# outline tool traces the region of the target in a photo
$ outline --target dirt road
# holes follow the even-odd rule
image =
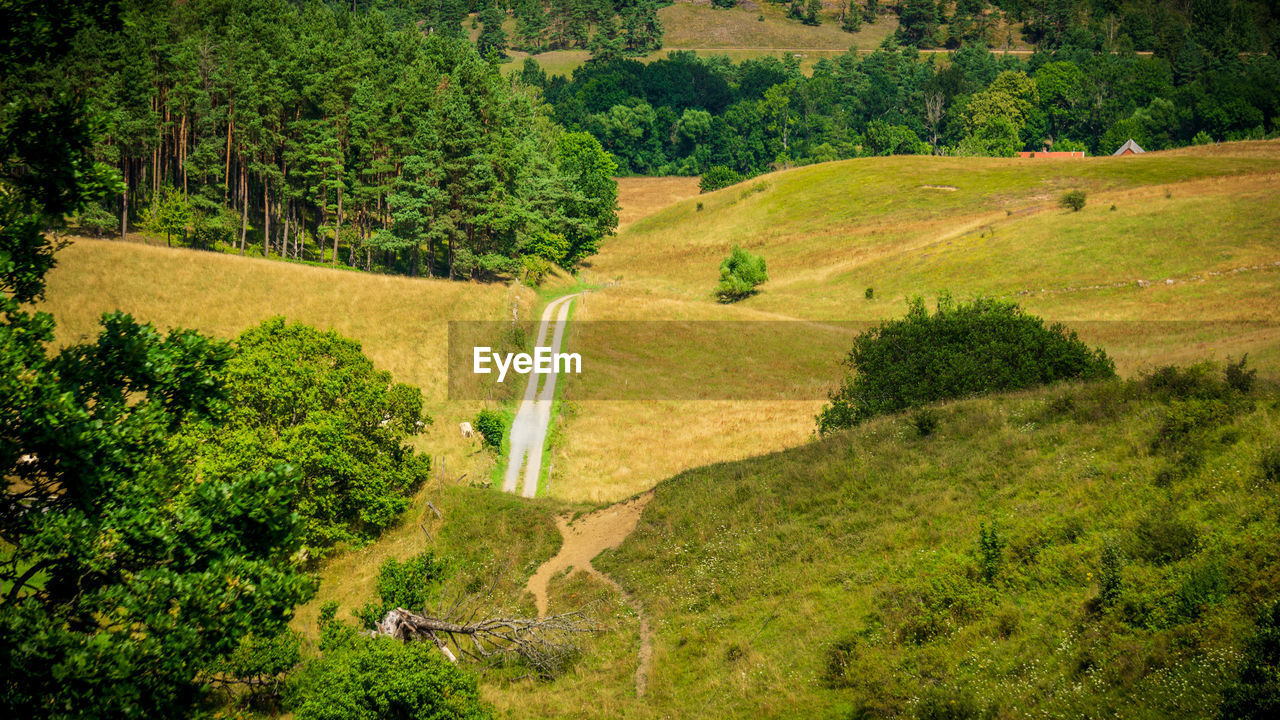
[[[536,496],[557,377],[557,372],[546,374],[530,373],[527,387],[510,430],[509,455],[503,483],[503,491],[514,493],[518,491],[525,497]],[[553,354],[560,352],[571,303],[578,294],[558,298],[546,306],[541,316],[536,347],[549,347]],[[555,316],[551,343],[546,342]]]

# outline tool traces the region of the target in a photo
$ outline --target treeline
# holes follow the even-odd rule
[[[1273,55],[1210,51],[1188,35],[1173,53],[1138,54],[1129,41],[1112,53],[1092,34],[1083,44],[1065,44],[1026,56],[992,53],[984,44],[969,44],[949,54],[925,54],[891,39],[870,55],[849,54],[819,61],[806,78],[796,57],[749,59],[736,64],[723,57],[699,57],[689,52],[671,52],[667,59],[645,64],[629,60],[589,63],[569,77],[547,78],[529,62],[521,73],[526,82],[542,86],[560,124],[592,133],[617,160],[623,172],[642,174],[701,174],[720,166],[747,175],[777,167],[868,155],[935,154],[1010,156],[1021,150],[1086,150],[1091,154],[1110,154],[1131,137],[1147,150],[1264,136],[1275,131],[1280,112],[1280,65]]]
[[[86,214],[112,213],[122,231],[134,223],[197,247],[233,247],[269,255],[410,274],[480,277],[519,271],[526,259],[570,265],[591,253],[616,224],[611,160],[589,136],[568,134],[551,122],[534,93],[508,81],[463,38],[456,22],[448,33],[421,28],[451,6],[423,7],[407,16],[427,19],[405,24],[375,8],[352,13],[350,7],[271,0],[218,0],[190,3],[126,0],[122,5],[122,30],[84,29],[57,71],[100,119],[95,158],[119,168],[127,191]]]

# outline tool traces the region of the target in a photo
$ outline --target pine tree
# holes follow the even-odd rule
[[[820,14],[822,7],[821,0],[808,0],[803,21],[807,25],[816,26],[821,24]]]
[[[862,14],[853,6],[853,0],[846,0],[841,7],[841,29],[846,32],[855,33],[859,31],[863,21]]]
[[[602,20],[590,41],[591,60],[595,62],[606,63],[621,59],[623,55],[623,43],[619,31],[618,24],[613,16],[609,15]]]
[[[540,0],[521,0],[515,9],[516,26],[515,30],[522,49],[532,53],[540,53],[544,47],[544,37],[547,30],[548,20]]]
[[[476,43],[477,49],[482,57],[489,58],[492,54],[501,59],[506,57],[507,37],[502,25],[506,18],[506,14],[494,5],[488,5],[480,12],[480,21],[483,26]]]

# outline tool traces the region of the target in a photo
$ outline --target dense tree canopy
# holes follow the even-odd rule
[[[1210,42],[1194,19],[1209,11],[1196,2],[1191,15],[1171,10],[1168,3],[1098,3],[1070,0],[1054,3],[1002,3],[1011,17],[1028,18],[1037,51],[1030,57],[993,53],[996,8],[986,2],[949,3],[915,2],[897,4],[904,30],[869,55],[851,53],[817,63],[807,77],[794,57],[749,59],[735,64],[724,57],[699,57],[685,50],[646,64],[627,59],[591,62],[566,78],[523,72],[526,81],[543,86],[560,124],[592,133],[617,160],[621,172],[641,174],[700,174],[720,165],[747,176],[783,165],[869,155],[927,153],[1000,156],[1049,147],[1109,154],[1131,137],[1148,150],[1190,145],[1195,139],[1221,141],[1275,134],[1280,116],[1280,64],[1269,50],[1275,47],[1275,11],[1262,3],[1236,2],[1226,21],[1226,41]],[[915,48],[937,45],[927,37],[955,48],[949,55],[923,54]],[[1144,31],[1143,18],[1158,18],[1159,33]]]
[[[73,52],[44,64],[47,72],[67,78],[68,91],[84,97],[103,122],[94,149],[94,158],[119,168],[126,189],[105,202],[126,230],[141,224],[177,242],[411,274],[481,277],[513,271],[529,243],[548,233],[610,232],[613,224],[576,215],[587,203],[577,178],[561,173],[559,129],[547,119],[534,92],[506,79],[461,34],[460,18],[470,7],[465,3],[366,3],[353,14],[351,3],[303,4],[282,0],[223,0],[195,3],[122,0],[125,30],[89,26],[74,34]],[[502,10],[485,6],[479,49],[497,58],[503,52]],[[598,235],[582,242],[582,247],[599,245]]]

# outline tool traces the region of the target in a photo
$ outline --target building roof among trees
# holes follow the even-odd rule
[[[1113,153],[1113,156],[1118,156],[1128,154],[1141,154],[1146,152],[1131,138],[1121,146],[1118,150]]]

